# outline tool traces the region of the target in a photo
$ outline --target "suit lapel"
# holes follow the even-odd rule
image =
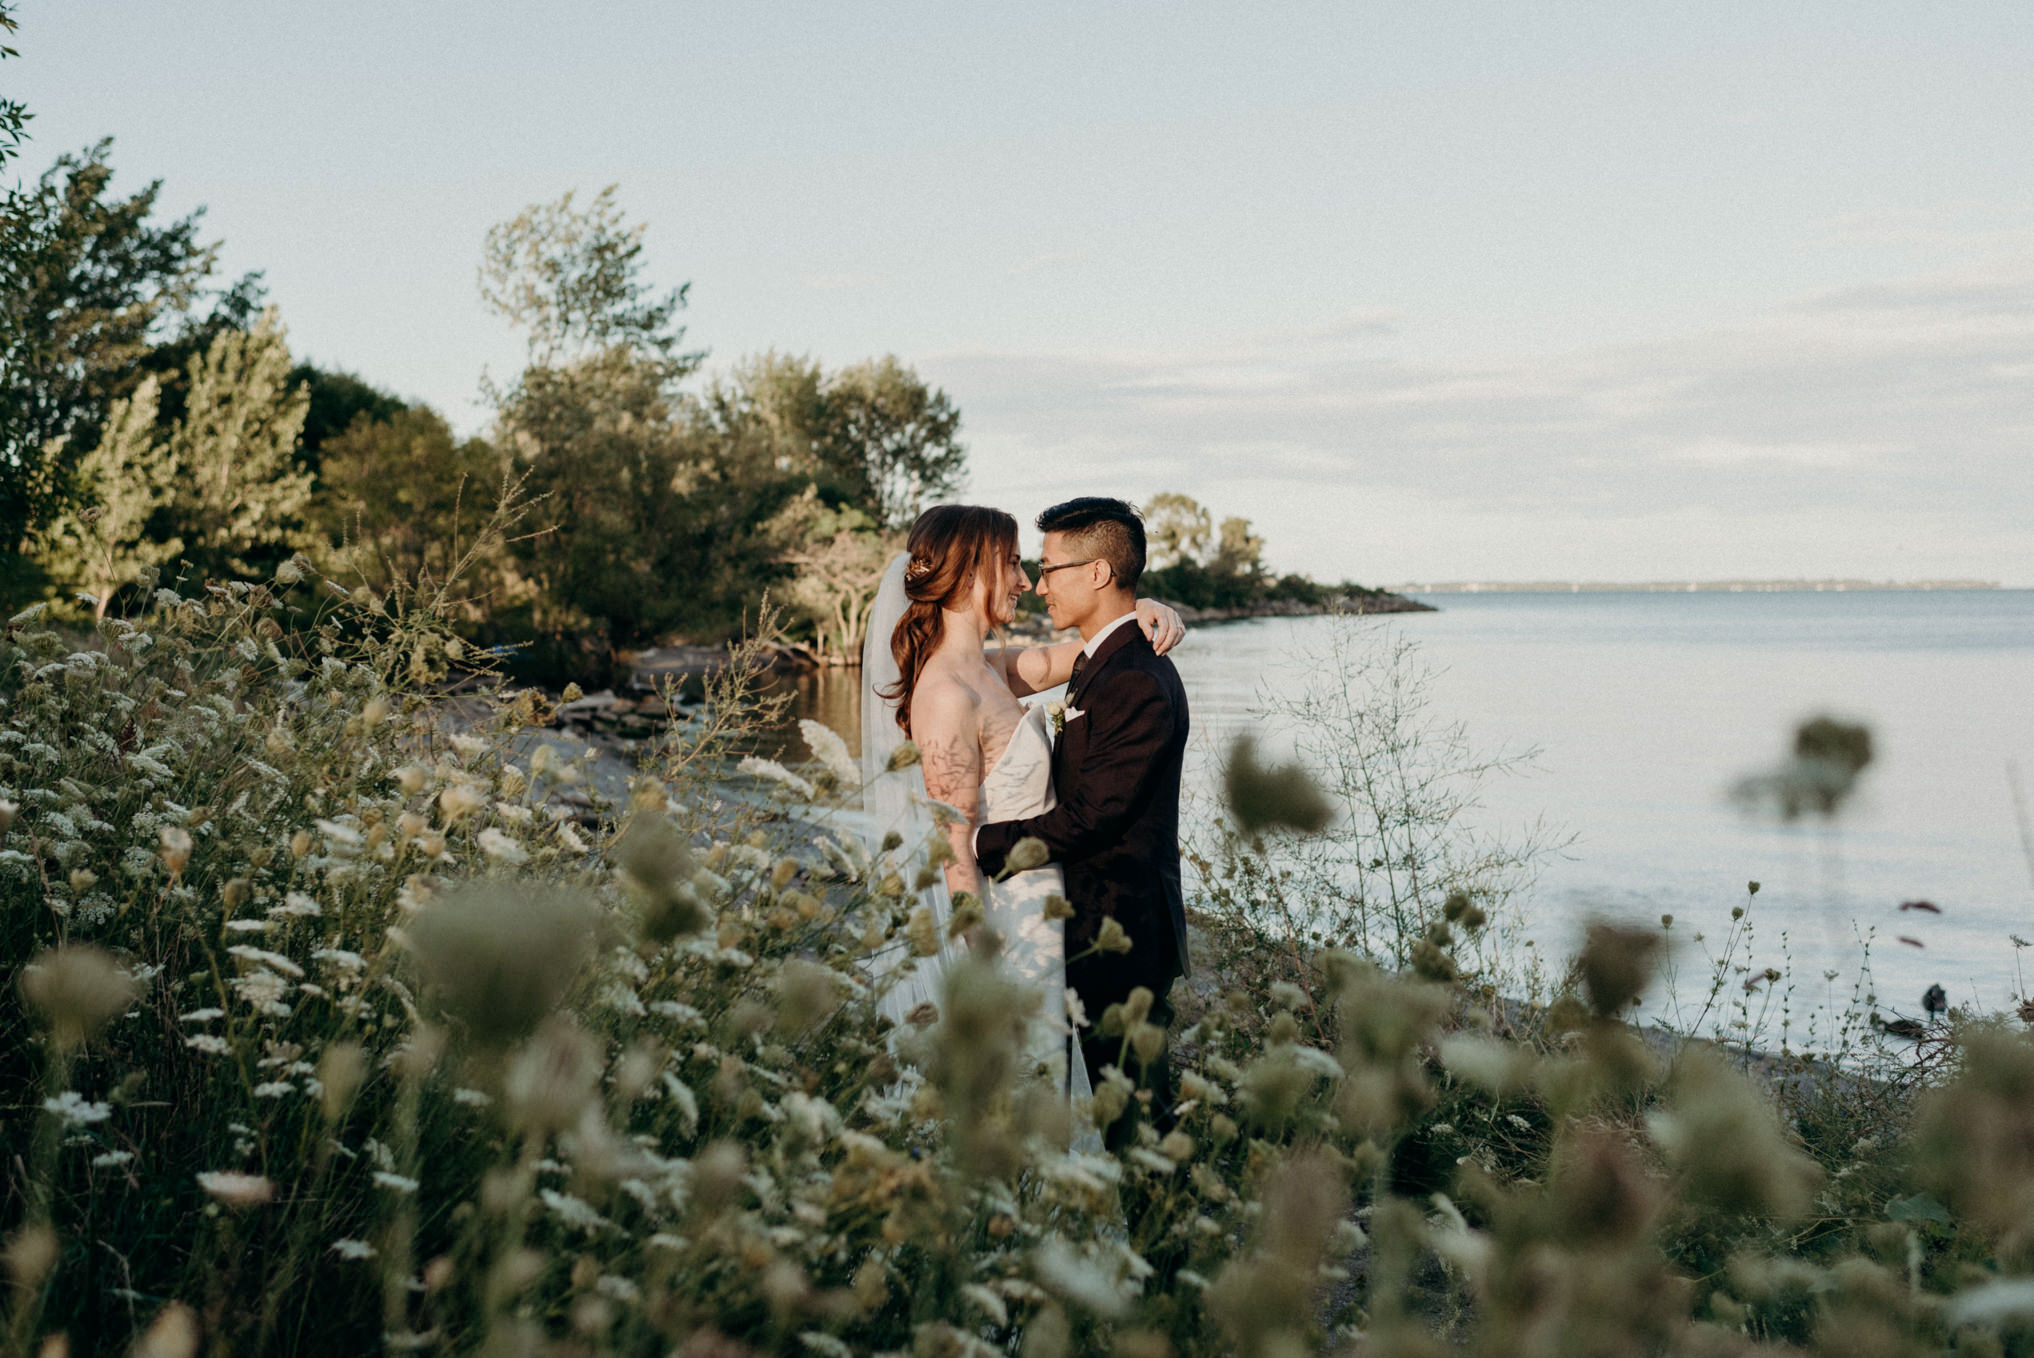
[[[1067,706],[1077,709],[1083,708],[1082,699],[1092,685],[1096,677],[1129,643],[1133,636],[1142,643],[1143,639],[1138,623],[1134,619],[1119,627],[1105,639],[1083,667],[1078,685],[1068,693]]]

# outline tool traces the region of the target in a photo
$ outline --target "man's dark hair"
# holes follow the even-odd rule
[[[1064,534],[1078,556],[1107,561],[1119,586],[1134,592],[1144,570],[1146,558],[1146,535],[1141,516],[1131,504],[1119,499],[1103,497],[1081,497],[1054,506],[1044,511],[1036,521],[1040,531]]]

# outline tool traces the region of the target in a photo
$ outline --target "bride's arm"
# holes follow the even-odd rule
[[[1074,659],[1080,653],[1083,643],[1076,639],[1049,645],[1018,649],[1005,648],[1000,654],[1005,680],[1014,694],[1020,698],[1067,682]],[[1186,629],[1180,615],[1170,606],[1154,600],[1139,599],[1136,606],[1137,624],[1149,640],[1157,654],[1164,655],[1183,639]]]
[[[963,685],[949,681],[926,686],[914,698],[911,711],[913,735],[920,751],[922,769],[928,795],[965,813],[966,821],[945,827],[955,854],[944,870],[950,892],[981,894],[973,847],[973,828],[979,817],[979,796],[983,770],[980,745],[978,697]]]

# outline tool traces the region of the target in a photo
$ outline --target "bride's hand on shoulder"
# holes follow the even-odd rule
[[[1137,623],[1157,654],[1162,656],[1178,645],[1187,633],[1184,621],[1174,608],[1157,600],[1139,599],[1136,606]]]

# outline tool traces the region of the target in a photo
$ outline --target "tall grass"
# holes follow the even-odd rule
[[[1376,931],[1319,939],[1283,935],[1259,892],[1276,857],[1289,900],[1309,890],[1281,830],[1210,865],[1209,970],[1176,1039],[1179,1125],[1162,1136],[1146,1118],[1118,1153],[1074,1151],[1082,1126],[1131,1115],[1140,1093],[1116,1075],[1073,1110],[1021,1067],[1032,1000],[998,973],[989,937],[948,977],[938,1015],[896,1032],[877,1013],[884,951],[938,947],[910,906],[926,846],[868,851],[827,824],[852,779],[824,741],[794,779],[735,763],[757,673],[739,654],[715,685],[713,722],[674,727],[606,817],[583,823],[548,794],[584,776],[576,760],[526,750],[542,698],[493,688],[479,725],[449,723],[431,685],[472,658],[426,614],[334,587],[295,562],[273,581],[160,588],[145,613],[73,638],[24,613],[0,637],[0,941],[12,982],[0,997],[0,1102],[6,1121],[6,1329],[14,1351],[203,1353],[926,1354],[2024,1352],[2034,1279],[2034,1044],[1980,1023],[1929,1078],[1844,1103],[1784,1090],[1706,1049],[1649,1046],[1625,1019],[1654,972],[1656,934],[1604,928],[1531,1012],[1492,1004],[1505,973],[1471,855],[1441,833],[1357,897],[1324,876],[1318,890]],[[1129,1048],[1154,1041],[1141,1000],[1093,1018]]]

